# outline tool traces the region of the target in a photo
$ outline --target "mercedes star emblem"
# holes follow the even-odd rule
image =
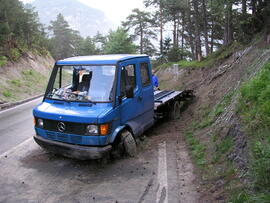
[[[63,122],[59,122],[57,126],[57,127],[60,132],[64,132],[66,127],[64,123]]]

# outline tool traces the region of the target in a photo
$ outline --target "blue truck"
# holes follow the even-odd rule
[[[191,90],[179,91],[154,91],[152,83],[151,63],[148,55],[98,55],[96,56],[86,56],[74,57],[56,61],[55,65],[52,71],[42,103],[35,107],[33,111],[35,126],[35,131],[34,140],[43,148],[51,152],[65,156],[80,159],[99,159],[108,154],[114,154],[119,155],[126,154],[133,157],[136,153],[136,140],[149,128],[154,124],[157,119],[165,117],[178,118],[180,113],[181,102],[188,100],[194,96]]]

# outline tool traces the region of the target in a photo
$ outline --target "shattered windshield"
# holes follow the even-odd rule
[[[95,102],[108,102],[112,100],[112,89],[115,76],[115,66],[57,66],[57,72],[54,77],[50,78],[54,81],[46,96],[48,98],[60,100],[70,101]]]

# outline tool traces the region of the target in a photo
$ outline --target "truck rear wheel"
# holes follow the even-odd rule
[[[172,106],[169,114],[169,118],[172,120],[175,120],[180,118],[180,114],[181,110],[180,102],[179,101],[175,101]]]

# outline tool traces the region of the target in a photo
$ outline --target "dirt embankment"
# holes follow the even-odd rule
[[[270,51],[269,46],[265,40],[261,42],[244,48],[235,52],[224,60],[217,63],[214,67],[196,68],[183,68],[171,67],[166,69],[162,69],[157,72],[162,88],[172,89],[193,89],[196,95],[196,99],[183,114],[179,122],[179,126],[185,126],[185,131],[191,134],[193,139],[198,141],[204,148],[203,152],[204,156],[203,159],[205,163],[197,166],[198,177],[201,181],[201,202],[207,201],[216,202],[225,202],[234,190],[238,190],[243,181],[249,181],[239,176],[248,172],[247,141],[246,136],[242,128],[240,118],[236,115],[239,88],[241,84],[256,74],[265,63],[270,60]],[[192,151],[195,146],[189,146],[192,155],[197,152]],[[197,156],[192,156],[195,164]]]
[[[14,63],[15,62],[9,62],[5,67],[0,67],[0,104],[3,104],[11,102],[16,102],[34,96],[41,94],[44,92],[48,79],[50,73],[53,66],[54,62],[53,58],[49,55],[43,56],[29,52],[29,53],[24,55],[18,62]]]

